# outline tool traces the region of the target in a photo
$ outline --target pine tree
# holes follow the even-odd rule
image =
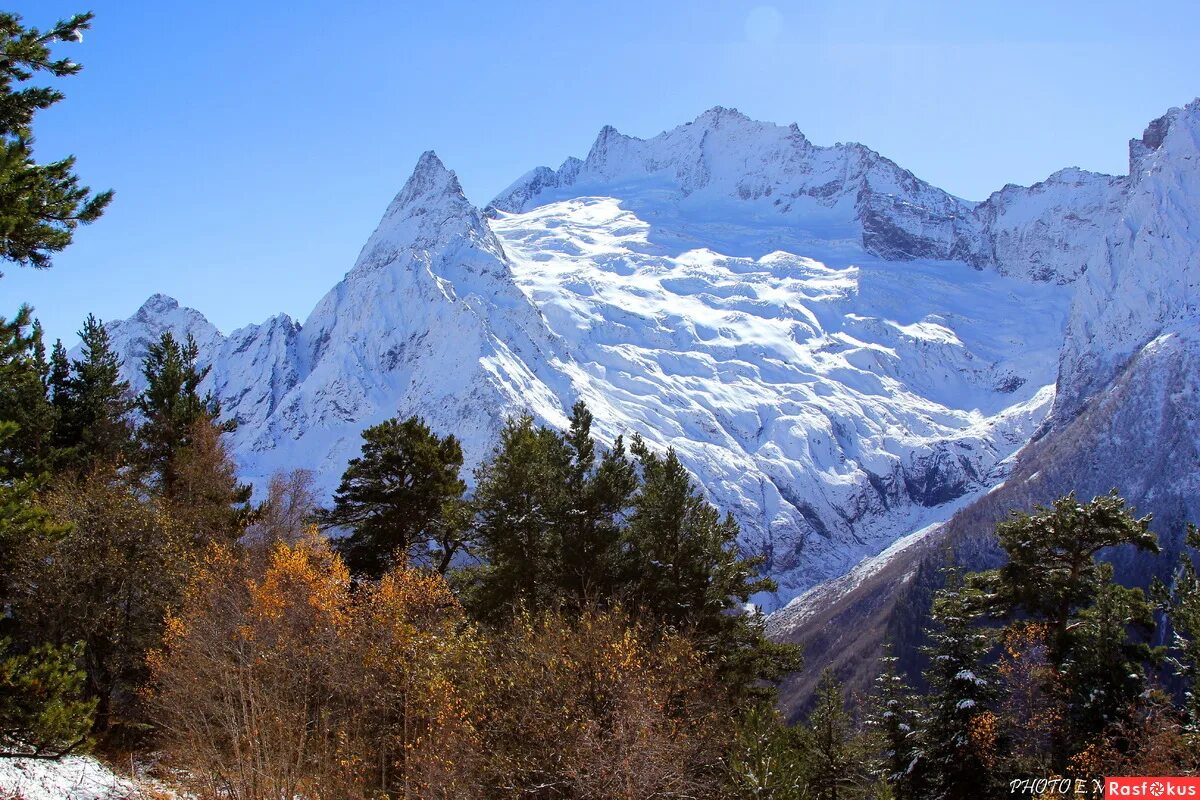
[[[775,589],[774,581],[759,576],[760,558],[742,558],[737,543],[739,527],[730,515],[723,516],[705,500],[673,450],[660,457],[636,436],[630,449],[637,458],[642,474],[641,486],[635,498],[629,523],[623,534],[628,585],[627,592],[632,606],[670,626],[693,634],[721,666],[723,680],[732,692],[759,697],[771,694],[759,681],[773,681],[800,666],[797,648],[766,641],[760,616],[741,612],[753,594]]]
[[[88,315],[80,334],[84,357],[71,363],[65,378],[61,377],[63,356],[60,352],[61,342],[56,347],[51,366],[53,403],[58,412],[56,435],[56,445],[60,449],[59,458],[75,468],[84,469],[97,461],[114,462],[123,458],[132,448],[133,430],[130,414],[135,405],[128,382],[120,378],[121,360],[113,350],[106,328],[94,315]]]
[[[1062,666],[1063,679],[1069,693],[1068,707],[1071,750],[1080,749],[1111,726],[1127,719],[1132,706],[1147,688],[1146,663],[1159,661],[1159,649],[1151,647],[1146,640],[1154,629],[1153,606],[1140,588],[1128,588],[1112,583],[1112,565],[1101,564],[1097,576],[1098,585],[1091,605],[1081,610],[1071,626],[1069,653]],[[1140,638],[1131,638],[1131,632],[1136,632]]]
[[[521,608],[536,613],[558,605],[560,598],[562,516],[565,505],[565,488],[572,459],[571,452],[560,434],[548,428],[535,426],[530,416],[507,421],[492,455],[476,472],[474,535],[483,565],[472,571],[468,605],[477,617],[495,622],[510,619]]]
[[[466,486],[459,476],[464,457],[459,441],[452,435],[438,436],[418,416],[401,421],[393,418],[363,431],[362,454],[350,461],[335,494],[333,507],[318,514],[322,526],[348,529],[351,533],[336,544],[352,573],[376,579],[408,557],[445,575],[457,553],[464,547],[464,522],[459,511]]]
[[[83,698],[83,674],[74,667],[78,651],[74,646],[61,648],[45,645],[16,649],[8,637],[0,638],[0,752],[0,757],[14,755],[55,756],[84,745],[91,726],[95,705]],[[48,511],[37,503],[35,493],[43,481],[40,477],[13,477],[0,465],[0,605],[6,610],[1,624],[6,629],[24,633],[22,621],[11,613],[18,565],[43,544],[59,540],[67,531],[66,527],[55,523]],[[17,432],[16,422],[0,420],[0,447]]]
[[[87,745],[96,705],[94,699],[83,699],[85,673],[77,665],[83,648],[76,646],[58,648],[43,644],[26,652],[13,652],[10,639],[0,637],[0,757],[58,758]]]
[[[596,446],[591,436],[592,414],[581,400],[574,405],[565,442],[570,451],[571,461],[567,472],[561,534],[557,538],[561,545],[561,579],[564,595],[578,607],[609,604],[621,590],[621,522],[629,507],[638,482],[634,463],[628,457],[621,437],[597,459]]]
[[[846,800],[864,795],[867,754],[855,732],[850,715],[846,711],[842,688],[828,667],[823,673],[816,689],[816,702],[805,726],[803,739],[809,792],[818,800]]]
[[[161,487],[169,494],[175,480],[175,459],[190,442],[194,425],[203,418],[215,423],[220,415],[220,406],[211,393],[200,394],[199,387],[211,368],[198,366],[199,349],[191,335],[181,345],[169,331],[165,331],[157,342],[150,344],[142,369],[147,385],[136,402],[145,419],[138,432],[144,465],[155,475]],[[232,430],[232,425],[224,425],[223,429]]]
[[[195,544],[237,541],[251,520],[251,487],[237,482],[236,469],[222,441],[222,434],[236,429],[236,421],[220,422],[221,406],[210,392],[200,394],[200,386],[211,368],[198,366],[199,348],[190,333],[181,345],[168,330],[149,349],[142,365],[146,386],[136,403],[145,420],[137,432],[141,467],[178,519],[183,521]]]
[[[978,589],[965,585],[958,570],[949,569],[944,588],[936,594],[932,615],[934,626],[928,633],[931,644],[924,650],[931,663],[925,675],[929,687],[927,720],[923,732],[926,773],[930,798],[934,800],[966,800],[987,795],[987,780],[992,764],[994,737],[994,717],[988,707],[998,694],[993,667],[986,658],[993,643],[989,631],[982,627],[984,597]]]
[[[1180,558],[1180,563],[1169,591],[1162,585],[1156,586],[1156,594],[1167,611],[1173,633],[1169,661],[1178,676],[1187,681],[1185,708],[1187,715],[1187,729],[1200,745],[1200,571],[1194,558],[1185,551]],[[1200,528],[1189,524],[1184,543],[1195,552],[1200,552]]]
[[[1070,646],[1069,625],[1078,609],[1091,605],[1101,587],[1106,584],[1097,555],[1108,548],[1128,545],[1145,552],[1158,553],[1156,535],[1149,530],[1150,517],[1137,518],[1115,491],[1081,504],[1072,493],[1057,500],[1051,509],[1039,505],[1033,515],[1014,511],[1010,519],[996,527],[997,538],[1008,559],[1003,568],[981,576],[981,585],[993,592],[992,608],[1002,616],[1023,613],[1047,621],[1050,631],[1050,659],[1059,667],[1068,656]]]
[[[51,353],[47,385],[51,401],[56,410],[56,414],[61,415],[62,406],[69,401],[69,384],[71,368],[67,351],[60,339],[55,341]]]
[[[799,730],[785,725],[774,708],[759,705],[751,707],[740,719],[728,757],[729,794],[738,800],[804,800],[809,796]]]
[[[893,797],[897,800],[915,800],[923,796],[924,788],[921,779],[924,766],[921,740],[919,735],[924,721],[918,698],[898,672],[898,660],[889,644],[880,660],[881,672],[876,678],[872,710],[867,720],[867,727],[873,734],[878,751],[872,771],[891,787]]]
[[[32,309],[23,305],[12,320],[0,319],[0,421],[13,422],[14,428],[0,445],[0,467],[13,477],[39,474],[49,468],[55,413],[49,398],[47,385],[50,369],[45,356],[41,328],[32,318]]]
[[[1000,569],[973,576],[972,583],[988,594],[988,605],[994,615],[1005,619],[1022,615],[1045,624],[1047,657],[1053,673],[1046,687],[1065,708],[1066,722],[1055,729],[1051,749],[1052,762],[1057,769],[1066,769],[1067,760],[1108,726],[1124,718],[1145,682],[1144,660],[1155,657],[1157,652],[1130,636],[1139,630],[1144,637],[1153,629],[1152,608],[1141,589],[1128,589],[1112,584],[1112,567],[1097,558],[1106,549],[1125,545],[1150,554],[1159,552],[1156,535],[1149,529],[1150,517],[1137,518],[1115,491],[1082,504],[1072,493],[1058,499],[1050,509],[1039,505],[1033,514],[1014,512],[1009,520],[997,526],[997,537],[1009,560]]]
[[[57,88],[27,85],[30,80],[43,75],[58,79],[79,73],[81,66],[67,58],[53,59],[50,48],[54,43],[80,41],[94,15],[84,13],[59,22],[46,31],[24,27],[20,15],[0,12],[0,144],[0,258],[41,269],[51,265],[51,254],[62,250],[70,243],[76,226],[97,220],[111,199],[111,191],[93,195],[74,173],[74,157],[40,165],[34,161],[32,124],[36,113],[59,102],[64,96]]]

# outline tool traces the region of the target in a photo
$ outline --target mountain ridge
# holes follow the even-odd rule
[[[720,107],[644,141],[604,127],[586,158],[528,172],[482,211],[469,204],[456,177],[431,150],[423,154],[350,269],[301,324],[281,315],[223,336],[199,314],[156,294],[131,319],[110,324],[130,377],[147,342],[164,329],[194,333],[212,373],[208,383],[240,425],[232,447],[246,477],[262,484],[274,469],[302,466],[317,470],[327,491],[358,447],[358,430],[395,414],[424,416],[438,430],[460,436],[471,464],[485,457],[504,417],[521,412],[558,427],[577,397],[592,405],[602,441],[637,430],[655,447],[674,446],[713,500],[739,516],[747,550],[765,555],[782,591],[759,599],[770,610],[824,579],[836,577],[910,532],[943,521],[955,507],[1003,482],[1016,453],[1068,403],[1059,400],[1069,315],[1088,313],[1074,296],[1089,280],[1093,247],[1118,225],[1133,180],[1067,168],[1030,187],[1007,186],[975,205],[934,188],[863,145],[814,146],[795,126],[773,126]],[[1130,145],[1132,166],[1172,156],[1171,132],[1195,127],[1195,102]]]

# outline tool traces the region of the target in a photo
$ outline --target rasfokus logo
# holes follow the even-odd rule
[[[1148,798],[1152,800],[1172,798],[1200,798],[1200,777],[1106,777],[1104,783],[1106,799],[1119,798]]]

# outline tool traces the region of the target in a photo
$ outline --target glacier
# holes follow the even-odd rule
[[[1166,267],[1141,292],[1112,290],[1157,257],[1195,261],[1196,173],[1157,182],[1142,177],[1189,160],[1200,129],[1200,105],[1172,111],[1131,146],[1131,175],[1107,176],[1070,168],[1030,187],[1007,186],[978,203],[951,196],[860,144],[814,145],[795,127],[758,122],[719,106],[672,130],[644,140],[604,127],[586,157],[530,171],[481,210],[468,202],[456,177],[432,152],[424,153],[351,267],[301,324],[283,315],[223,335],[198,312],[157,294],[130,318],[108,324],[134,388],[147,343],[166,330],[194,336],[211,371],[206,383],[239,426],[229,440],[243,477],[261,487],[275,470],[308,467],[327,495],[360,445],[359,431],[392,415],[422,415],[434,430],[459,436],[470,466],[485,459],[505,418],[522,412],[558,427],[577,398],[589,403],[602,441],[637,431],[654,447],[674,447],[713,502],[739,519],[746,552],[763,555],[779,592],[754,598],[769,611],[938,523],[1003,482],[1021,448],[1101,389],[1126,359],[1172,321],[1195,316],[1195,273]]]

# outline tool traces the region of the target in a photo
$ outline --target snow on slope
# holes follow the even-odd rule
[[[1061,353],[1053,413],[1036,441],[1020,453],[1017,480],[1005,487],[1006,504],[1046,503],[1069,490],[1088,496],[1116,488],[1140,513],[1151,512],[1166,555],[1156,564],[1147,559],[1116,557],[1120,580],[1145,585],[1156,569],[1166,579],[1181,547],[1184,523],[1197,517],[1200,476],[1200,247],[1194,222],[1200,217],[1200,103],[1198,99],[1151,122],[1141,138],[1130,141],[1130,176],[1113,180],[1122,193],[1108,200],[1105,212],[1087,219],[1062,188],[1077,179],[1068,170],[1047,180],[1065,219],[1074,215],[1074,232],[1082,234],[1097,220],[1112,220],[1110,225],[1078,240],[1088,251],[1073,296]],[[770,618],[775,635],[804,638],[808,619],[826,619],[853,590],[856,576],[883,567],[891,557],[901,569],[908,550],[893,548],[847,575],[816,586]],[[993,203],[1011,190],[1005,189],[987,201]],[[970,532],[983,539],[985,530]],[[1014,190],[1015,197],[1032,190]]]
[[[815,146],[796,129],[755,122],[734,111],[714,108],[693,122],[644,141],[604,129],[586,159],[528,173],[481,213],[465,199],[455,177],[431,152],[424,155],[345,278],[319,303],[301,328],[284,316],[222,336],[198,314],[158,295],[112,330],[132,372],[146,341],[164,328],[193,331],[213,369],[210,384],[240,425],[232,444],[245,476],[261,483],[275,469],[302,466],[317,470],[322,487],[332,490],[346,460],[359,450],[359,430],[393,414],[422,414],[435,429],[460,436],[471,464],[485,456],[504,417],[525,411],[556,426],[579,396],[593,407],[602,439],[637,430],[658,447],[674,446],[716,503],[740,518],[747,549],[765,554],[781,593],[761,600],[768,609],[880,552],[899,537],[945,519],[961,499],[997,485],[1009,457],[1028,441],[1051,409],[1073,280],[1090,286],[1103,276],[1090,260],[1097,244],[1121,227],[1132,181],[1068,169],[1030,188],[1008,186],[977,205],[947,195],[861,145]],[[1148,133],[1142,162],[1160,162]],[[1075,300],[1076,316],[1102,313],[1086,306]]]
[[[859,143],[814,146],[794,124],[786,127],[751,120],[735,110],[716,107],[687,124],[646,140],[622,135],[609,126],[603,129],[585,160],[570,158],[556,171],[541,166],[522,177],[493,201],[488,211],[522,211],[547,202],[592,194],[617,196],[648,219],[668,222],[662,236],[739,255],[760,255],[777,248],[807,254],[813,249],[856,252],[860,247],[886,260],[950,259],[1039,281],[1070,282],[1081,273],[1095,239],[1116,221],[1127,180],[1072,168],[1062,170],[1032,187],[1009,185],[977,205],[946,194]],[[721,232],[730,226],[740,229],[732,241]]]
[[[631,210],[669,220],[668,231],[684,243],[703,244],[733,255],[761,255],[781,247],[797,253],[813,245],[866,243],[872,251],[886,258],[952,257],[960,226],[969,223],[971,205],[923,182],[880,155],[859,144],[812,145],[794,124],[786,127],[754,121],[734,110],[716,107],[689,123],[648,140],[622,135],[609,125],[601,131],[585,160],[569,159],[557,172],[541,167],[525,176],[495,199],[488,210],[520,212],[551,201],[595,194],[622,198]],[[744,229],[735,240],[721,236],[721,228],[739,222]]]
[[[750,534],[749,547],[765,555],[786,596],[883,548],[925,512],[988,482],[994,466],[1027,440],[1048,410],[1066,293],[974,269],[961,264],[913,262],[902,267],[867,256],[837,267],[780,251],[755,259],[726,256],[708,249],[677,252],[651,241],[651,226],[610,198],[581,198],[544,205],[523,214],[499,214],[492,226],[504,244],[516,278],[562,341],[573,385],[594,411],[606,436],[636,430],[653,442],[675,447],[718,504],[735,512]]]
[[[67,756],[56,761],[40,759],[0,758],[0,796],[8,797],[10,793],[21,800],[133,800],[152,797],[175,797],[174,793],[160,786],[147,787],[118,775],[95,759],[87,756]]]

